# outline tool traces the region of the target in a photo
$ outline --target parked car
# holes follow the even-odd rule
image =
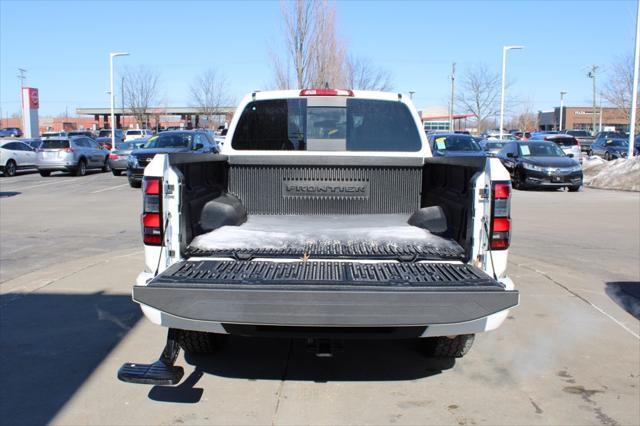
[[[126,172],[128,163],[128,158],[133,150],[142,148],[149,141],[146,139],[134,139],[129,141],[116,143],[116,149],[109,153],[109,165],[114,176],[119,176],[122,172]]]
[[[206,132],[198,130],[186,130],[184,131],[167,131],[151,138],[143,148],[132,151],[128,158],[127,174],[130,186],[138,188],[141,186],[142,178],[146,165],[150,162],[157,153],[176,153],[180,152],[201,153],[205,153],[218,152],[218,145]]]
[[[531,133],[529,132],[524,132],[518,131],[512,134],[516,139],[521,140],[527,140],[531,137]]]
[[[571,191],[578,191],[582,185],[583,176],[581,167],[578,161],[568,155],[554,142],[542,140],[507,143],[497,155],[511,175],[513,187],[517,189],[522,189],[530,187],[566,187]]]
[[[38,170],[42,176],[48,176],[55,171],[61,171],[70,172],[77,176],[85,176],[87,169],[100,169],[105,172],[109,171],[108,150],[101,147],[92,139],[85,137],[73,136],[75,137],[57,138],[50,138],[44,140],[37,154],[37,166]]]
[[[47,138],[51,138],[68,137],[68,136],[67,132],[63,131],[55,132],[57,131],[47,131],[49,132],[45,132],[40,136],[44,139]]]
[[[35,150],[37,150],[40,146],[42,142],[42,139],[38,138],[21,138],[20,141],[25,143]]]
[[[503,140],[505,141],[497,140],[483,140],[479,142],[481,147],[487,153],[492,155],[496,155],[509,141]]]
[[[612,138],[610,139],[600,139],[593,143],[590,148],[589,155],[597,155],[608,161],[620,158],[624,158],[628,156],[629,144],[628,138]],[[634,147],[635,156],[636,154],[637,156],[638,148]]]
[[[529,141],[534,141],[541,140],[550,141],[555,143],[567,154],[571,154],[577,161],[581,162],[582,160],[581,149],[578,140],[574,137],[570,135],[564,134],[547,134],[536,134],[529,138]]]
[[[153,136],[153,132],[151,130],[147,129],[126,129],[124,137],[124,141],[128,141],[130,140],[143,138],[147,139]]]
[[[593,143],[599,142],[603,142],[607,139],[626,139],[628,136],[625,134],[620,132],[610,131],[605,131],[601,132],[598,132],[595,137]]]
[[[74,130],[69,132],[68,131],[68,136],[85,136],[95,140],[97,138],[96,137],[95,133],[89,130]]]
[[[20,128],[16,127],[6,127],[8,128],[4,128],[0,129],[0,137],[21,137],[23,134]]]
[[[108,137],[98,137],[95,141],[102,147],[108,150],[111,150],[112,146],[112,140],[110,136]],[[116,140],[116,143],[118,143],[118,140]]]
[[[595,139],[588,131],[584,130],[577,130],[570,129],[566,130],[562,130],[559,134],[565,134],[570,135],[576,138],[580,145],[582,152],[588,153],[591,145]]]
[[[98,134],[98,138],[107,138],[111,139],[111,129],[101,129]],[[116,129],[115,132],[115,139],[117,140],[124,141],[124,133],[122,129]]]
[[[469,135],[450,133],[441,133],[439,134],[432,134],[427,137],[434,157],[441,156],[486,156],[485,152],[475,140],[474,138]]]
[[[32,169],[36,167],[36,150],[26,143],[15,140],[4,140],[0,142],[0,172],[2,172],[4,176],[14,176],[18,170],[27,169]]]

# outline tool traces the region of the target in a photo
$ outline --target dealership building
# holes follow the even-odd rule
[[[563,107],[562,118],[562,129],[572,129],[592,131],[608,130],[625,131],[629,131],[629,117],[621,110],[617,108],[605,107],[596,108],[595,113],[595,129],[593,129],[593,122],[594,112],[592,106],[582,107],[577,107],[567,106]],[[539,130],[546,131],[555,130],[559,130],[560,116],[560,107],[555,107],[554,109],[546,111],[539,111],[538,118]]]

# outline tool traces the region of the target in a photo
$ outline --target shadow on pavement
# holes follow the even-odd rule
[[[45,424],[51,422],[58,412],[141,317],[140,308],[131,301],[130,295],[107,295],[100,292],[91,294],[45,293],[11,294],[0,296],[0,405],[0,424]]]
[[[608,296],[622,308],[636,318],[640,320],[640,282],[608,282],[605,291]]]
[[[4,192],[0,191],[0,198],[9,197],[15,196],[21,194],[21,192],[11,191],[6,191]]]
[[[167,387],[157,386],[151,389],[148,396],[151,400],[184,403],[194,403],[199,401],[204,390],[193,387],[204,374],[209,374],[222,377],[250,380],[276,380],[325,382],[346,381],[404,381],[420,379],[436,375],[453,367],[456,361],[452,359],[430,359],[420,353],[417,339],[387,340],[345,340],[332,358],[319,358],[308,349],[304,339],[250,338],[230,336],[220,350],[208,356],[185,354],[185,359],[188,364],[195,366],[195,370],[178,387]]]

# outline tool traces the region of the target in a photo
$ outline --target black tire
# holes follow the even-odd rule
[[[607,161],[611,161],[612,160],[611,155],[609,152],[606,152],[604,158],[605,156],[605,160]]]
[[[142,184],[142,182],[137,180],[134,180],[130,179],[129,182],[130,187],[135,188],[141,188]]]
[[[117,170],[113,169],[111,170],[113,175],[116,176],[120,176],[122,172],[122,170]]]
[[[178,330],[178,336],[177,338],[179,346],[187,353],[194,354],[209,354],[215,352],[220,347],[223,336],[212,333],[184,330]]]
[[[110,164],[109,163],[108,158],[106,158],[102,169],[102,172],[110,172],[111,170]]]
[[[525,187],[522,181],[522,172],[518,170],[515,170],[512,179],[512,185],[514,189],[523,190]]]
[[[85,176],[86,174],[86,169],[87,165],[86,164],[86,160],[82,159],[80,159],[77,166],[74,171],[73,174],[76,176]]]
[[[590,158],[593,154],[593,151],[592,150],[588,150],[587,153],[587,154]]]
[[[17,163],[13,160],[8,160],[6,164],[5,165],[3,174],[7,177],[15,176],[17,168]]]
[[[49,177],[51,175],[51,171],[40,170],[39,173],[42,177]]]
[[[440,358],[460,358],[467,354],[472,346],[475,336],[473,333],[468,335],[458,335],[453,338],[445,337],[435,337],[423,339],[423,353],[429,357]]]
[[[580,190],[581,186],[582,185],[579,185],[575,186],[569,186],[568,188],[569,192],[578,192]]]

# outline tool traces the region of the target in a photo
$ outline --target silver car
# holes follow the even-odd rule
[[[105,172],[110,171],[108,157],[109,151],[99,146],[94,140],[87,137],[64,137],[60,138],[52,138],[43,140],[42,144],[38,150],[36,163],[38,170],[42,176],[48,176],[54,171],[61,171],[70,172],[77,176],[81,176],[85,175],[88,169],[100,169]]]
[[[114,176],[118,176],[127,170],[128,160],[129,154],[135,149],[143,147],[148,141],[148,139],[144,139],[135,139],[124,142],[116,142],[116,149],[110,152],[109,157],[109,164]]]

